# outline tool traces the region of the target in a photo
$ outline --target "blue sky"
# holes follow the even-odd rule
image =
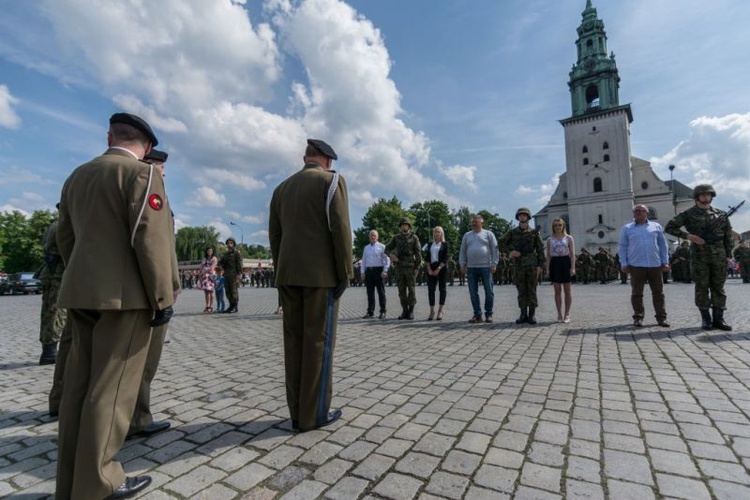
[[[231,234],[250,243],[267,244],[268,201],[275,185],[300,167],[305,137],[323,138],[334,146],[341,160],[335,165],[349,183],[353,227],[359,227],[367,207],[378,198],[396,196],[405,203],[440,198],[454,208],[488,209],[510,219],[520,205],[539,211],[554,190],[557,176],[565,170],[563,131],[557,120],[571,116],[568,74],[576,58],[574,41],[586,0],[468,0],[462,1],[404,0],[264,0],[180,0],[95,2],[91,0],[45,0],[26,2],[4,0],[0,30],[0,210],[51,209],[57,201],[62,183],[73,168],[105,150],[107,118],[117,110],[139,114],[151,123],[169,156],[166,183],[178,226],[214,225],[224,238]],[[620,73],[620,100],[632,105],[634,120],[631,130],[633,155],[651,161],[657,175],[669,180],[668,164],[676,164],[675,178],[689,185],[711,181],[720,193],[714,204],[722,208],[750,196],[750,94],[747,90],[750,4],[743,0],[594,0]],[[750,230],[750,209],[732,218],[736,230]]]

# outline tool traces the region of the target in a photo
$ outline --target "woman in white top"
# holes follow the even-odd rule
[[[444,232],[442,226],[436,226],[433,230],[433,241],[428,244],[427,249],[427,262],[426,267],[428,291],[428,298],[430,309],[428,320],[433,320],[435,317],[435,292],[437,287],[439,293],[439,306],[436,319],[441,321],[443,317],[443,310],[446,299],[446,284],[447,266],[449,255],[448,244],[445,240]]]
[[[546,251],[546,271],[554,288],[555,302],[558,316],[556,321],[570,323],[570,311],[572,303],[571,288],[571,277],[575,275],[575,246],[573,237],[567,234],[564,219],[557,218],[552,221],[552,236],[547,240]],[[565,311],[563,317],[562,310],[562,302],[561,289],[565,292]]]

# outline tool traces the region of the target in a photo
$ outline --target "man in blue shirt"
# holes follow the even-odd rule
[[[657,222],[648,220],[648,210],[646,206],[641,204],[634,206],[633,211],[634,220],[621,228],[619,242],[619,251],[621,271],[630,274],[632,287],[631,302],[633,310],[634,326],[638,327],[642,326],[644,314],[643,294],[644,284],[648,281],[652,294],[653,304],[658,325],[666,328],[670,326],[666,319],[665,300],[662,273],[669,270],[669,260],[666,239],[661,225]]]

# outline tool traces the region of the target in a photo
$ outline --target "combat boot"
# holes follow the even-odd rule
[[[528,315],[527,322],[530,324],[537,324],[537,322],[535,318],[535,307],[529,307],[528,310]]]
[[[409,306],[408,307],[408,315],[407,319],[412,320],[414,319],[414,313],[413,315],[415,305],[411,305]]]
[[[732,327],[725,323],[723,316],[724,310],[715,306],[713,309],[713,321],[712,326],[721,330],[726,331],[731,331]]]
[[[700,311],[702,319],[702,329],[706,330],[710,330],[713,328],[711,314],[710,316],[710,311],[707,309],[700,309]]]
[[[404,303],[402,301],[402,312],[400,316],[396,319],[401,320],[408,319],[409,314],[408,310],[408,306]]]
[[[56,360],[57,350],[57,343],[53,343],[49,344],[42,344],[42,353],[39,360],[39,365],[46,365],[55,364]]]
[[[528,321],[528,317],[527,308],[525,307],[520,307],[521,313],[519,317],[516,321],[516,324],[520,324],[525,323]]]

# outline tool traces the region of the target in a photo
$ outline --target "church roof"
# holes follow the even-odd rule
[[[669,187],[670,191],[673,191],[676,198],[692,198],[692,188],[684,184],[677,180],[669,180],[663,182]]]

